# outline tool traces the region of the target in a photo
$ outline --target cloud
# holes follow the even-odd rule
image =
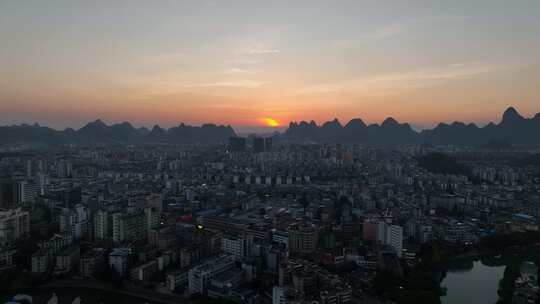
[[[258,81],[246,79],[245,80],[227,81],[220,81],[208,83],[192,84],[185,85],[184,87],[224,87],[255,88],[260,87],[271,82],[266,81]]]
[[[276,54],[281,52],[280,50],[276,49],[249,49],[244,53],[252,55],[265,54]]]
[[[253,74],[256,72],[239,68],[231,68],[224,71],[223,70],[223,74]]]
[[[264,61],[260,59],[248,58],[239,58],[235,59],[227,61],[227,63],[240,64],[256,64],[263,63]]]
[[[424,68],[408,71],[376,75],[353,79],[337,83],[326,83],[308,86],[301,89],[296,93],[301,94],[333,93],[343,91],[359,91],[368,96],[379,96],[393,94],[397,93],[403,90],[410,89],[434,86],[444,82],[471,78],[480,74],[494,72],[513,68],[516,66],[491,64],[475,64],[456,63],[445,66]]]

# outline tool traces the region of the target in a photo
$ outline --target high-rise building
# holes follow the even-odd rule
[[[395,249],[396,252],[399,258],[402,256],[403,242],[403,229],[401,226],[395,225],[390,225],[388,230],[387,233],[387,238],[386,243]]]
[[[153,229],[158,227],[160,223],[160,214],[159,212],[156,208],[152,207],[145,207],[144,210],[146,229],[148,230]]]
[[[381,219],[378,224],[377,230],[378,240],[381,244],[388,245],[395,250],[398,257],[402,257],[403,241],[403,227],[397,225],[393,225]]]
[[[73,177],[73,163],[70,161],[63,160],[57,163],[57,176],[60,178],[69,178]]]
[[[109,236],[109,219],[108,212],[105,210],[97,210],[94,216],[94,235],[95,239],[100,239],[98,240],[107,239]]]
[[[0,180],[0,208],[8,208],[14,205],[15,205],[14,199],[16,198],[15,193],[15,189],[14,184],[12,179],[8,178],[3,178],[1,179]]]
[[[116,242],[132,241],[144,239],[146,235],[147,230],[146,229],[144,213],[142,212],[138,212],[134,213],[127,214],[123,213],[117,213],[113,214],[113,241]]]
[[[35,183],[26,181],[19,181],[17,184],[17,189],[19,193],[18,196],[20,203],[25,204],[25,203],[29,203],[33,201],[39,192],[39,188]]]
[[[0,244],[2,245],[9,244],[22,238],[28,235],[29,231],[30,224],[29,213],[19,208],[15,209],[5,210],[0,210]]]
[[[0,208],[15,208],[19,206],[23,203],[31,202],[34,198],[37,193],[37,187],[32,183],[30,183],[25,180],[16,180],[9,178],[0,179]]]
[[[81,204],[77,204],[73,209],[64,208],[59,216],[59,224],[61,232],[69,232],[74,239],[80,239],[88,237],[89,230],[89,220],[88,211],[87,207]]]

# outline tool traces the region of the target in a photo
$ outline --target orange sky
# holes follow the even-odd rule
[[[540,44],[538,11],[540,2],[507,4],[495,1],[488,4],[443,2],[401,1],[367,4],[360,0],[335,3],[324,1],[275,1],[268,3],[249,1],[215,2],[211,1],[154,3],[147,1],[134,1],[105,4],[52,0],[44,2],[20,1],[0,2],[0,41],[5,41],[0,52],[0,124],[29,123],[37,122],[59,128],[80,126],[99,117],[108,122],[130,121],[137,125],[175,126],[181,122],[192,124],[212,123],[229,124],[239,129],[255,129],[267,126],[267,118],[275,119],[283,127],[291,121],[314,120],[320,123],[337,117],[343,124],[358,116],[368,123],[379,123],[389,116],[418,128],[429,127],[440,121],[497,122],[507,106],[515,106],[525,117],[540,112]]]

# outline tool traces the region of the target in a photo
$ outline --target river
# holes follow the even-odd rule
[[[446,288],[447,292],[446,296],[441,297],[442,304],[461,304],[466,303],[489,304],[495,303],[498,299],[497,293],[499,281],[503,278],[505,266],[488,266],[479,261],[467,261],[469,265],[461,268],[457,267],[447,271],[445,279],[441,282],[441,286]]]

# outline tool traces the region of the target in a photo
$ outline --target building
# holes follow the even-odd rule
[[[131,249],[125,248],[115,248],[109,255],[109,266],[121,277],[125,276],[129,267],[130,257],[131,253]]]
[[[352,298],[352,291],[350,287],[342,287],[340,288],[334,288],[330,290],[325,290],[320,293],[320,299],[319,303],[322,304],[341,304],[350,303]]]
[[[245,277],[244,270],[237,268],[232,268],[217,275],[211,280],[210,285],[207,293],[209,297],[214,298],[229,298],[233,289],[238,287],[243,282]]]
[[[30,183],[25,180],[17,180],[10,178],[0,178],[0,208],[15,208],[21,206],[22,203],[27,203],[32,201],[35,197],[37,188],[34,184]]]
[[[222,251],[233,256],[236,261],[239,261],[251,255],[251,251],[253,244],[253,236],[248,234],[243,234],[241,235],[226,235],[221,238],[221,247]]]
[[[23,211],[20,207],[16,209],[0,210],[0,245],[10,244],[22,238],[27,236],[29,234],[30,224],[29,214],[27,211]]]
[[[0,179],[0,208],[10,208],[16,205],[18,200],[17,196],[17,192],[15,182],[10,178],[4,178]]]
[[[73,239],[70,233],[68,232],[63,232],[65,233],[61,233],[53,235],[49,240],[41,242],[38,245],[40,248],[49,250],[54,254],[58,252],[63,248],[72,244],[73,243]]]
[[[160,224],[160,213],[158,209],[153,207],[145,207],[144,210],[145,220],[147,232],[151,229],[157,228]]]
[[[7,248],[1,248],[0,251],[0,271],[11,269],[15,267],[16,267],[14,258],[19,250]]]
[[[32,255],[31,260],[31,271],[34,273],[43,273],[47,272],[52,268],[53,264],[52,265],[54,255],[53,254],[50,250],[44,249],[40,249]]]
[[[377,240],[377,237],[378,223],[375,221],[367,219],[363,223],[363,240],[368,241],[373,241]]]
[[[303,300],[303,296],[296,290],[293,287],[289,286],[274,286],[272,290],[272,304],[278,304],[299,303],[303,303],[302,298]]]
[[[431,225],[425,224],[419,224],[421,225],[417,225],[417,233],[416,233],[418,241],[421,243],[425,243],[431,241],[433,238],[433,229]]]
[[[67,273],[75,269],[79,266],[80,258],[80,248],[77,246],[71,246],[66,248],[59,252],[56,256],[56,260],[55,273],[60,274]]]
[[[285,294],[285,288],[283,287],[278,286],[274,286],[272,292],[272,304],[284,304],[286,303]]]
[[[161,228],[151,229],[148,232],[148,243],[153,246],[161,250],[166,250],[170,249],[175,246],[178,242],[178,237],[174,233],[173,229],[170,227],[165,227]]]
[[[447,242],[457,244],[464,244],[466,245],[471,244],[475,241],[475,237],[470,226],[465,223],[453,221],[448,223],[448,224],[438,228],[438,236]]]
[[[59,216],[60,232],[70,232],[72,236],[75,240],[86,238],[88,236],[89,222],[89,213],[87,208],[81,204],[77,204],[73,209],[64,208]]]
[[[152,260],[141,265],[133,268],[132,270],[131,268],[131,279],[133,280],[144,281],[148,281],[152,279],[158,271],[158,263],[156,260]]]
[[[390,225],[387,231],[387,233],[386,244],[390,245],[396,252],[397,256],[401,258],[402,257],[403,245],[403,229],[401,226],[395,225]]]
[[[199,294],[206,295],[212,279],[216,276],[224,272],[233,268],[235,264],[233,256],[221,256],[210,260],[200,265],[193,268],[189,271],[188,278],[189,294]]]
[[[177,270],[169,272],[166,275],[166,281],[165,283],[167,288],[172,291],[178,290],[180,288],[187,285],[188,283],[188,270],[184,269],[180,270]]]
[[[61,178],[69,178],[73,177],[73,164],[71,161],[63,160],[57,163],[57,170],[56,172],[58,177]]]
[[[117,213],[113,214],[113,242],[120,242],[140,240],[146,238],[146,225],[145,220],[144,213],[140,212],[127,214],[123,213]]]
[[[393,248],[398,256],[398,257],[402,257],[403,243],[403,227],[396,225],[390,224],[384,220],[379,220],[377,227],[377,238],[380,243],[384,245],[387,245]]]
[[[94,277],[96,273],[100,268],[104,266],[105,258],[105,250],[102,248],[94,248],[83,254],[80,259],[80,273],[82,277],[86,278],[90,278]]]
[[[297,223],[289,225],[288,229],[289,251],[295,253],[312,253],[316,251],[318,246],[318,231],[316,226],[312,224]]]
[[[98,240],[108,239],[109,237],[109,219],[108,212],[104,210],[97,210],[94,216],[94,238]]]

